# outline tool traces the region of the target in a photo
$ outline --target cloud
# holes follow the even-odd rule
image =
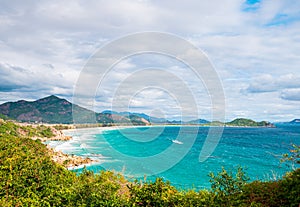
[[[299,76],[292,74],[288,74],[277,77],[275,77],[270,74],[263,74],[253,79],[250,84],[245,91],[249,93],[263,93],[268,92],[281,91],[287,89],[295,89],[300,88],[300,76]]]
[[[0,10],[0,102],[22,99],[33,99],[54,93],[70,98],[81,70],[90,56],[100,47],[107,43],[127,34],[143,31],[157,31],[173,33],[187,39],[200,48],[204,50],[215,67],[223,83],[227,101],[227,113],[230,117],[243,115],[256,118],[264,116],[277,120],[283,119],[279,113],[300,116],[299,108],[294,102],[298,99],[300,54],[300,1],[296,0],[275,1],[271,0],[258,1],[254,0],[224,0],[221,5],[219,0],[205,1],[190,0],[186,2],[178,1],[155,1],[151,0],[135,1],[128,0],[98,1],[94,0],[86,2],[82,0],[63,1],[35,1],[31,0],[21,3],[15,0],[2,2]],[[193,94],[200,109],[199,113],[209,117],[209,99],[202,84],[189,73],[188,69],[175,61],[168,61],[164,58],[150,56],[121,62],[116,70],[112,71],[96,102],[96,108],[101,111],[110,105],[112,89],[136,69],[146,67],[164,67],[173,72],[183,79],[187,85],[193,89]],[[141,110],[148,111],[156,107],[157,103],[149,101]],[[135,101],[136,106],[142,106],[142,94]],[[170,109],[166,114],[171,117],[178,114]],[[276,108],[277,114],[271,113],[267,108]],[[182,93],[179,87],[178,94]],[[169,102],[166,98],[165,105]],[[289,108],[284,107],[289,104]]]
[[[46,95],[51,94],[66,94],[72,92],[68,89],[70,84],[67,78],[65,78],[63,74],[48,65],[40,66],[39,71],[34,68],[25,68],[18,66],[8,64],[0,63],[0,73],[1,77],[0,88],[0,92],[13,92],[17,91],[25,93],[34,92],[46,94]]]
[[[262,75],[254,80],[254,81],[250,83],[250,84],[246,90],[248,92],[253,93],[270,92],[276,91],[277,90],[276,86],[277,87],[273,77],[269,74],[265,74],[267,75]]]
[[[300,101],[300,88],[296,88],[298,89],[287,89],[282,91],[280,95],[281,98],[285,100],[296,101]]]

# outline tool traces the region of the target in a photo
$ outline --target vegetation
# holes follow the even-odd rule
[[[218,121],[213,121],[207,124],[204,125],[213,126],[222,126],[226,125],[222,122]]]
[[[281,162],[288,162],[294,170],[296,169],[296,165],[300,164],[300,146],[298,146],[294,144],[292,145],[293,149],[290,150],[290,153],[283,154],[283,159],[282,157]]]
[[[54,125],[53,127],[57,130],[65,130],[72,129],[72,127],[73,126],[69,125],[64,124],[66,125],[60,124],[58,125]]]
[[[9,118],[7,116],[1,113],[0,114],[0,119],[7,120]]]
[[[212,191],[215,194],[214,199],[215,203],[221,203],[227,206],[231,205],[239,195],[243,191],[243,187],[245,186],[247,182],[250,178],[246,176],[245,172],[244,172],[242,167],[238,167],[237,171],[234,177],[233,172],[234,171],[227,172],[227,170],[226,169],[222,167],[222,171],[220,172],[216,175],[215,176],[213,172],[208,175],[212,178],[210,179]],[[237,203],[239,200],[238,198]]]
[[[18,125],[11,121],[5,121],[1,119],[0,120],[0,136],[10,135],[18,137],[24,137],[31,138],[35,137],[35,138],[39,137],[42,138],[46,137],[49,138],[54,136],[54,134],[50,127],[43,125],[37,125],[33,127],[34,126],[24,125]]]
[[[236,119],[230,122],[227,122],[226,125],[231,126],[242,126],[259,127],[269,127],[267,126],[272,127],[273,125],[269,122],[265,121],[257,122],[250,119],[249,119],[240,118]]]
[[[73,118],[75,118],[76,124],[83,124],[100,123],[105,125],[116,124],[124,124],[145,125],[150,123],[141,117],[134,115],[129,117],[125,115],[121,115],[108,113],[96,113],[92,111],[71,103],[64,99],[59,98],[53,95],[34,101],[25,101],[23,100],[15,102],[8,102],[0,105],[0,113],[4,115],[3,119],[6,117],[23,122],[41,123],[62,124],[73,124]]]
[[[246,175],[241,166],[235,170],[228,171],[224,168],[217,174],[210,173],[211,181],[211,190],[206,190],[194,191],[196,190],[182,191],[178,190],[167,181],[157,178],[156,181],[132,182],[127,181],[121,174],[105,171],[97,173],[85,170],[79,175],[67,170],[62,166],[52,161],[45,146],[38,140],[29,139],[28,137],[43,131],[44,135],[48,135],[47,127],[43,126],[39,128],[33,128],[29,126],[20,127],[12,122],[0,120],[0,206],[120,206],[298,206],[300,202],[300,169],[296,169],[288,174],[279,181],[270,181],[268,182],[256,181],[249,183]],[[299,147],[284,157],[288,161],[295,161],[295,165],[299,164]]]
[[[219,121],[213,121],[208,123],[204,123],[201,125],[206,126],[224,126],[241,127],[274,127],[274,125],[272,123],[265,121],[256,122],[256,121],[249,119],[241,118],[237,118],[232,121],[224,123]]]

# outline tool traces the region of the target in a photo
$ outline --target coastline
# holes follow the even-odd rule
[[[74,135],[76,135],[76,132],[86,132],[94,134],[99,134],[105,132],[103,131],[108,131],[129,128],[144,127],[146,126],[110,126],[108,127],[99,127],[77,128],[71,127],[68,129],[58,130],[54,130],[56,134],[57,133],[55,137],[47,138],[45,138],[35,137],[31,139],[39,139],[43,142],[44,142],[49,152],[51,157],[53,161],[62,165],[68,169],[69,170],[79,169],[97,163],[99,163],[99,160],[89,157],[77,156],[78,155],[64,153],[62,150],[58,150],[48,144],[46,144],[45,142],[50,141],[62,141],[66,142],[72,140]],[[53,126],[47,125],[52,129],[53,129]]]
[[[48,145],[46,145],[46,146],[49,151],[51,157],[53,161],[60,164],[69,169],[69,168],[73,168],[81,166],[82,167],[89,165],[95,161],[88,157],[83,157],[74,155],[70,155],[62,152],[63,151],[53,149],[53,148]]]
[[[197,125],[159,125],[137,126],[134,125],[130,126],[116,126],[98,127],[76,128],[72,125],[69,129],[57,130],[55,137],[47,138],[40,138],[35,137],[32,139],[39,139],[43,142],[52,141],[65,141],[63,142],[71,141],[78,131],[80,133],[86,132],[89,134],[100,134],[106,131],[126,129],[129,128],[155,127],[208,127],[241,128],[267,128],[269,127],[237,126],[229,125],[219,126]],[[99,163],[99,160],[90,157],[76,156],[78,155],[64,153],[63,151],[55,149],[55,147],[51,147],[48,143],[46,145],[50,152],[53,161],[61,164],[67,168],[71,170],[73,169],[77,169],[97,163]],[[47,126],[53,128],[53,127],[54,126]]]

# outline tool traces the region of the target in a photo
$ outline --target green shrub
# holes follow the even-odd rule
[[[22,204],[20,203],[29,202],[29,203],[36,202],[43,203],[46,205],[63,205],[69,203],[70,193],[69,189],[71,186],[75,177],[74,173],[68,171],[61,166],[53,162],[49,156],[46,147],[39,141],[35,141],[30,139],[13,137],[12,136],[0,137],[0,194],[1,202],[8,201],[12,203],[14,207]]]
[[[178,203],[178,191],[174,188],[176,187],[171,186],[169,182],[164,182],[161,178],[157,178],[154,182],[150,182],[140,183],[136,181],[128,186],[129,187],[130,197],[130,202],[135,206],[176,206]]]
[[[293,149],[290,150],[290,153],[283,154],[283,156],[281,160],[281,162],[286,162],[290,163],[292,169],[294,170],[296,169],[296,165],[299,165],[300,163],[300,146],[298,146],[294,144],[292,144]]]
[[[249,205],[254,204],[264,206],[294,206],[298,207],[300,203],[300,169],[299,169],[291,173],[290,173],[281,180],[277,181],[273,181],[265,182],[255,181],[244,186],[243,191],[243,202]]]
[[[208,175],[212,178],[210,180],[211,184],[212,192],[214,195],[214,202],[221,206],[225,206],[234,205],[240,204],[240,197],[243,192],[243,188],[249,179],[249,178],[244,172],[242,167],[238,167],[235,174],[231,171],[228,172],[224,167],[222,167],[222,171],[216,174],[212,173],[212,172]]]
[[[183,206],[286,206],[299,206],[300,202],[300,168],[289,173],[280,180],[267,182],[257,181],[246,183],[249,179],[241,167],[236,170],[228,171],[223,168],[218,174],[210,173],[211,190],[199,190],[179,191],[168,182],[158,178],[154,181],[140,182],[128,182],[122,175],[107,171],[103,171],[96,173],[85,170],[79,175],[69,171],[60,165],[53,162],[45,145],[38,140],[33,141],[25,136],[50,136],[50,132],[47,126],[40,126],[36,128],[28,126],[18,126],[12,122],[0,121],[0,206]],[[299,147],[291,151],[291,153],[283,157],[287,160],[297,164],[299,160]]]
[[[37,127],[37,134],[38,136],[50,138],[54,136],[53,132],[52,132],[51,128],[43,125],[41,125]]]
[[[196,206],[210,206],[214,205],[214,200],[213,193],[212,193],[207,190],[201,190],[197,192],[193,190],[188,190],[190,191],[183,192],[181,195],[181,197],[180,202],[177,203],[181,204],[178,206],[182,206],[186,207],[191,206],[189,207]]]
[[[125,206],[126,202],[126,194],[120,194],[121,187],[127,182],[122,175],[118,174],[108,171],[102,171],[96,174],[91,171],[84,170],[83,173],[78,176],[73,186],[74,193],[73,202],[73,206]]]

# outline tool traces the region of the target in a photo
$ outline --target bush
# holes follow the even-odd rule
[[[46,147],[39,141],[34,141],[30,139],[7,136],[5,137],[1,137],[0,142],[0,202],[1,206],[6,205],[7,202],[13,204],[9,206],[13,206],[28,205],[33,205],[36,201],[42,206],[54,205],[59,206],[64,205],[69,203],[69,199],[71,195],[69,189],[71,186],[75,177],[75,174],[66,170],[62,167],[52,161],[48,155]]]
[[[171,186],[169,182],[164,182],[161,178],[157,178],[154,182],[139,183],[136,181],[128,186],[129,187],[130,197],[130,202],[135,206],[176,206],[178,203],[178,191],[172,186]]]
[[[282,157],[281,162],[286,162],[290,163],[292,169],[295,170],[296,168],[295,166],[300,164],[300,146],[298,146],[294,144],[292,144],[293,149],[290,150],[290,153],[283,154],[283,159]]]
[[[211,190],[202,190],[198,192],[194,190],[184,191],[179,191],[168,182],[158,178],[154,181],[136,182],[128,182],[122,175],[107,171],[103,171],[96,173],[85,170],[79,176],[52,161],[47,148],[38,140],[32,140],[20,134],[35,135],[43,131],[47,134],[47,126],[40,126],[39,130],[28,126],[18,126],[11,122],[2,121],[0,124],[0,206],[295,206],[299,206],[300,200],[300,169],[290,172],[280,180],[265,182],[257,181],[246,183],[249,179],[240,166],[236,170],[228,171],[223,168],[218,174],[210,173]],[[299,161],[299,148],[297,148],[285,157],[289,161]]]
[[[125,206],[126,202],[125,203],[126,194],[120,194],[120,191],[123,185],[125,187],[127,182],[122,175],[118,174],[108,171],[102,171],[98,174],[92,173],[94,172],[84,170],[83,173],[78,176],[73,186],[74,194],[72,206]]]
[[[240,203],[239,197],[240,197],[243,191],[243,188],[249,180],[249,178],[244,172],[242,167],[238,167],[234,176],[233,171],[228,172],[224,167],[222,167],[222,171],[220,172],[216,175],[212,172],[208,175],[212,178],[210,179],[212,191],[214,194],[214,202],[219,204],[221,206],[227,206]]]
[[[282,180],[265,182],[255,181],[244,186],[243,191],[243,202],[249,205],[254,204],[264,206],[299,206],[300,202],[300,169],[299,169],[285,176]]]

